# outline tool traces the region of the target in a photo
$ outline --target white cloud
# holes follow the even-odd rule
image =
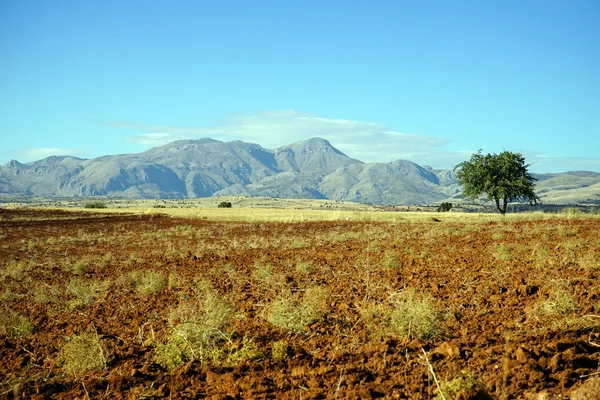
[[[146,133],[144,134],[139,134],[125,138],[129,141],[144,145],[154,146],[158,146],[162,145],[178,140],[184,139],[187,137],[175,135],[170,133]]]
[[[302,113],[290,110],[265,111],[250,115],[237,115],[222,120],[214,126],[201,127],[152,125],[144,125],[121,122],[102,123],[112,127],[148,131],[161,133],[142,133],[127,137],[127,140],[141,144],[154,146],[164,144],[174,140],[207,137],[220,140],[242,140],[257,143],[267,148],[275,148],[313,137],[321,137],[328,140],[336,147],[350,156],[368,162],[372,161],[385,162],[395,160],[410,152],[431,152],[445,144],[445,140],[414,134],[401,133],[381,124],[351,120],[326,118],[307,113]]]
[[[146,146],[159,146],[176,140],[208,137],[222,141],[239,140],[256,143],[268,148],[275,148],[313,137],[321,137],[328,140],[337,148],[351,157],[367,162],[388,162],[400,159],[407,159],[422,165],[428,165],[438,169],[451,169],[455,165],[469,158],[478,148],[451,151],[447,147],[449,140],[412,133],[399,132],[391,127],[382,124],[345,119],[328,118],[292,110],[260,111],[250,115],[236,115],[225,118],[210,126],[195,126],[145,125],[126,122],[100,122],[104,125],[116,128],[142,131],[125,139]],[[523,151],[529,163],[535,163],[530,169],[535,172],[558,172],[578,169],[600,171],[600,158],[581,158],[549,156],[538,153]]]
[[[42,148],[31,148],[23,150],[19,153],[25,158],[25,161],[34,161],[42,159],[51,156],[63,156],[67,155],[80,157],[82,152],[74,149],[66,148],[40,147]]]
[[[531,164],[530,171],[538,173],[545,173],[550,172],[557,173],[562,172],[583,170],[584,171],[595,171],[600,172],[600,158],[568,157],[563,157],[524,151],[523,153],[525,156],[528,163]]]

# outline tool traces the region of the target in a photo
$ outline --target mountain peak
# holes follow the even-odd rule
[[[302,147],[306,146],[315,147],[330,147],[335,149],[328,140],[318,137],[314,137],[306,140],[296,142],[284,147]]]
[[[17,168],[22,167],[25,165],[21,163],[14,159],[9,160],[4,166],[6,168]]]

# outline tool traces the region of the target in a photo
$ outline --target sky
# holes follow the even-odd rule
[[[273,148],[320,136],[348,155],[366,162],[387,162],[404,159],[442,169],[451,168],[475,152],[498,153],[505,150],[523,153],[533,172],[600,171],[600,2],[596,0],[357,1],[347,0],[260,1],[198,0],[194,1],[110,0],[0,0],[0,165],[14,158],[25,163],[52,155],[71,155],[85,158],[142,151],[176,140],[208,137],[222,141],[242,140]]]

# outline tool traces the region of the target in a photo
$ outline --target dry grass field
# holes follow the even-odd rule
[[[511,214],[505,218],[487,214],[384,212],[361,209],[292,206],[274,210],[237,204],[231,210],[206,207],[154,208],[155,202],[137,206],[85,211],[78,209],[0,208],[0,398],[104,398],[304,398],[509,399],[596,398],[600,384],[600,218],[575,212],[560,214]]]

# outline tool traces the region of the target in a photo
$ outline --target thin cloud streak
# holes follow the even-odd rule
[[[380,124],[343,119],[332,119],[289,110],[281,111],[266,111],[250,115],[238,115],[223,120],[217,125],[206,127],[200,127],[134,124],[126,122],[101,122],[106,126],[123,129],[138,130],[147,132],[128,136],[126,140],[140,144],[153,146],[162,145],[176,140],[209,137],[219,140],[242,140],[257,143],[267,148],[275,148],[312,137],[321,137],[328,140],[336,147],[350,156],[368,162],[386,162],[391,161],[408,152],[426,152],[435,150],[447,144],[446,140],[421,135],[398,132],[387,126]]]
[[[39,148],[31,148],[20,151],[20,153],[24,158],[25,162],[33,161],[42,159],[46,158],[50,156],[65,156],[82,157],[83,152],[79,150],[67,148],[41,147]]]
[[[163,145],[178,140],[204,138],[208,137],[223,141],[240,140],[256,143],[271,149],[286,145],[313,137],[321,137],[328,140],[337,148],[349,156],[365,162],[389,162],[404,158],[420,165],[428,165],[436,169],[451,169],[457,164],[469,158],[477,149],[451,150],[447,148],[451,141],[445,139],[410,133],[399,132],[383,124],[344,119],[327,118],[308,113],[304,113],[291,110],[276,110],[264,111],[248,115],[237,115],[222,119],[212,126],[200,127],[189,126],[149,125],[118,121],[101,121],[96,123],[113,128],[141,131],[136,134],[128,136],[124,139],[146,147]],[[583,158],[552,156],[530,151],[522,151],[528,162],[532,163],[531,170],[539,173],[578,170],[589,170],[600,171],[600,158]],[[494,152],[492,148],[483,152]]]
[[[524,151],[523,153],[525,156],[528,163],[531,164],[530,169],[532,172],[541,173],[556,173],[572,171],[593,171],[600,172],[600,158],[570,157],[563,157]]]

